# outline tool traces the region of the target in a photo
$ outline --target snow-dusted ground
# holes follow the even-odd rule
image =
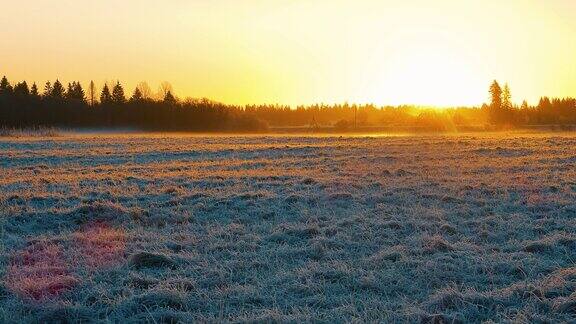
[[[499,322],[576,321],[576,135],[511,133],[433,136],[353,137],[117,135],[87,134],[45,138],[0,138],[0,218],[1,250],[0,322],[75,320],[113,322],[134,321],[163,322],[194,321],[344,321],[475,322],[489,320]]]

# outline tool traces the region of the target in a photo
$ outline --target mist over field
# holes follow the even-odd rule
[[[408,322],[437,323],[474,322],[575,322],[576,314],[576,134],[518,132],[404,136],[269,136],[56,133],[0,136],[0,322],[145,322],[154,323],[205,322]]]

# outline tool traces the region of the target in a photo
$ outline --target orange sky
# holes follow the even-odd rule
[[[139,81],[148,81],[154,89],[163,80],[171,81],[179,97],[207,97],[227,103],[283,103],[292,105],[319,102],[370,102],[381,104],[477,105],[487,100],[487,89],[491,79],[509,81],[515,101],[526,99],[534,103],[541,95],[558,96],[576,96],[576,0],[510,0],[504,1],[430,0],[212,0],[173,0],[169,1],[129,0],[69,1],[38,0],[33,2],[10,1],[3,4],[0,16],[0,74],[6,74],[11,81],[25,79],[43,84],[47,79],[79,80],[86,85],[91,78],[101,85],[106,80],[120,79],[130,92]]]

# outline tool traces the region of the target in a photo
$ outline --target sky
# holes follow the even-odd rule
[[[293,105],[316,103],[356,102],[383,105],[413,104],[442,106],[479,105],[488,100],[488,85],[495,79],[510,85],[514,101],[536,103],[540,96],[576,96],[576,1],[572,0],[203,0],[100,0],[96,1],[46,0],[24,1],[0,0],[0,75],[5,74],[11,81],[24,80],[41,84],[57,78],[65,82],[78,80],[86,86],[91,79],[101,86],[105,82],[120,80],[131,94],[137,82],[146,81],[155,89],[163,81],[170,81],[179,97],[208,98],[230,104],[275,103]]]

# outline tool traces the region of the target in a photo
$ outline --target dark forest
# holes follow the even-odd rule
[[[175,97],[169,85],[161,88],[158,95],[152,96],[146,84],[141,84],[128,96],[120,82],[110,85],[104,85],[101,91],[96,91],[92,81],[86,91],[79,82],[72,82],[65,85],[58,80],[46,83],[41,91],[36,84],[29,85],[24,81],[12,84],[4,76],[0,82],[0,128],[35,128],[40,127],[106,129],[131,129],[149,131],[232,132],[259,132],[295,128],[310,130],[359,131],[382,127],[388,130],[417,129],[434,131],[504,129],[540,126],[554,126],[569,128],[576,123],[576,98],[554,98],[542,97],[536,106],[530,106],[525,100],[520,106],[513,104],[509,85],[502,87],[495,80],[489,87],[488,96],[489,102],[478,107],[460,107],[439,109],[406,105],[397,107],[366,104],[321,104],[293,107],[281,105],[249,105],[243,106],[229,105],[206,99],[192,99],[180,100]]]

